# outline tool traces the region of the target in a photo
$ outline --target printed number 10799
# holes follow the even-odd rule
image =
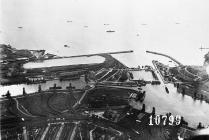
[[[152,116],[152,114],[149,118],[149,125],[161,125],[159,124],[168,125],[172,125],[170,126],[176,125],[180,125],[181,121],[181,117],[180,115],[172,116],[174,115],[166,116],[168,115],[164,115],[160,116],[162,115],[158,115]]]

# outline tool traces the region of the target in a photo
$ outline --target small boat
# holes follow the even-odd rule
[[[17,28],[21,29],[24,28],[20,26]]]
[[[113,30],[108,30],[105,32],[116,32]]]
[[[63,46],[66,47],[70,48],[70,46],[66,45]]]
[[[68,23],[73,21],[70,20],[67,21]]]

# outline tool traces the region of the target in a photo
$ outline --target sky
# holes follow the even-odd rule
[[[157,56],[145,53],[146,50],[161,52],[172,56],[184,64],[189,65],[202,65],[204,60],[204,55],[209,51],[205,50],[201,51],[199,47],[209,47],[209,1],[205,0],[87,0],[12,0],[1,0],[0,21],[0,44],[10,44],[14,47],[20,49],[44,49],[51,53],[67,56],[81,54],[106,52],[128,50],[134,50],[134,54],[128,55],[117,55],[116,57],[124,60],[124,62],[136,64],[146,63],[152,59],[162,59]],[[107,33],[106,30],[114,30],[114,33]],[[71,48],[64,48],[65,43]],[[17,28],[21,26],[22,28]]]

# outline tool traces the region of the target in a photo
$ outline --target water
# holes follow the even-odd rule
[[[38,88],[39,84],[29,84],[31,85],[24,84],[20,84],[18,85],[4,86],[0,86],[0,92],[2,96],[4,94],[9,90],[12,96],[21,95],[22,95],[23,87],[25,88],[26,93],[30,94],[31,93],[37,92],[38,90]],[[42,83],[40,84],[42,89],[42,90],[46,90],[50,88],[48,87],[53,87],[55,83],[57,86],[61,86],[63,89],[67,89],[65,88],[70,85],[68,84],[70,83],[78,89],[81,89],[85,87],[86,83],[83,77],[82,77],[78,80],[62,81],[57,80],[49,81],[45,82],[47,83]]]
[[[209,22],[208,1],[174,1],[160,0],[156,2],[155,0],[144,0],[140,1],[136,0],[131,1],[125,0],[99,0],[84,1],[76,0],[64,0],[61,2],[58,0],[47,1],[37,0],[19,0],[2,0],[2,8],[0,28],[0,43],[10,44],[19,49],[44,49],[48,52],[62,56],[104,52],[132,49],[135,51],[136,60],[132,59],[132,61],[137,61],[141,63],[147,60],[145,51],[148,50],[161,52],[172,56],[184,64],[202,65],[204,60],[204,55],[208,50],[199,51],[199,48],[209,46],[208,33],[209,28],[208,26]],[[106,30],[114,30],[114,33],[107,33]],[[63,47],[66,43],[70,48]],[[17,28],[20,26],[24,27],[21,29]],[[68,20],[73,22],[67,22]],[[153,55],[149,55],[151,58]],[[189,53],[184,53],[189,51]]]
[[[195,127],[197,126],[199,122],[201,122],[206,125],[209,125],[209,104],[204,101],[196,100],[195,102],[192,97],[185,95],[184,97],[182,94],[178,93],[176,88],[171,84],[166,84],[169,90],[169,95],[165,90],[165,86],[166,85],[162,84],[158,86],[156,86],[148,85],[142,89],[146,91],[146,96],[144,102],[147,106],[146,109],[149,113],[150,112],[152,111],[152,107],[155,107],[156,109],[157,114],[165,114],[169,112],[170,112],[174,115],[181,115],[186,119],[184,120],[188,121],[190,126]],[[138,74],[138,75],[140,79],[149,80],[154,80],[150,72],[143,72],[143,74]]]
[[[133,72],[132,71],[134,79],[132,80],[139,80],[140,79],[141,80],[152,81],[156,79],[153,79],[152,73],[147,71],[147,72],[144,70],[140,71],[141,72],[137,71]]]

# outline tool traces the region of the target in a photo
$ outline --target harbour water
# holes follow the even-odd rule
[[[144,103],[147,105],[146,109],[149,113],[150,112],[152,111],[152,107],[155,107],[158,114],[165,114],[169,112],[170,112],[174,115],[179,115],[183,116],[185,120],[189,122],[190,126],[195,127],[197,126],[199,122],[201,122],[207,126],[208,124],[209,126],[209,104],[204,101],[196,100],[195,100],[189,96],[185,95],[184,96],[180,93],[178,93],[176,87],[175,87],[171,84],[162,84],[157,86],[149,85],[143,87],[143,90],[145,90],[147,94],[146,95]],[[140,79],[149,80],[154,80],[150,72],[146,72],[142,71],[143,74],[134,74],[137,75]],[[169,95],[165,90],[165,85],[169,90]],[[158,74],[158,78],[161,80],[159,76]]]

